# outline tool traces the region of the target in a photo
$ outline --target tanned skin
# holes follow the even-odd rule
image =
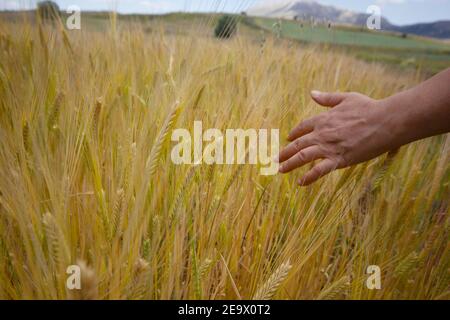
[[[381,100],[376,100],[358,93],[325,93],[312,90],[311,95],[314,101],[323,106],[331,108],[330,110],[312,118],[303,121],[290,132],[288,140],[292,142],[280,152],[278,159],[280,166],[279,173],[288,173],[295,169],[317,160],[316,165],[297,181],[300,186],[307,186],[334,170],[347,167],[370,160],[378,156],[412,142],[429,137],[450,132],[450,68],[415,87]]]

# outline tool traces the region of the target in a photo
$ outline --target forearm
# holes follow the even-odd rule
[[[428,137],[445,133],[450,131],[450,68],[411,89],[392,96],[386,99],[380,101],[381,106],[385,115],[384,123],[386,128],[390,132],[392,148],[399,147],[408,143]]]

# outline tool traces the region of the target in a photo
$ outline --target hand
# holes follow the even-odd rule
[[[369,160],[397,147],[393,134],[395,130],[389,123],[389,114],[381,101],[375,100],[358,93],[323,93],[314,90],[311,95],[316,102],[323,106],[332,107],[329,111],[302,122],[289,133],[288,140],[292,142],[279,153],[280,173],[286,173],[316,160],[322,159],[298,181],[299,185],[307,186],[333,170],[346,167]]]

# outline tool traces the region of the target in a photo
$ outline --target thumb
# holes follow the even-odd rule
[[[314,91],[311,91],[311,97],[312,97],[314,101],[323,106],[332,107],[333,107],[339,104],[346,98],[346,94],[344,93],[329,93],[321,92],[316,90],[312,90]]]

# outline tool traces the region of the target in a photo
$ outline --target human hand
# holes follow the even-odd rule
[[[298,181],[299,185],[305,186],[310,184],[334,170],[346,167],[369,160],[397,147],[394,137],[394,129],[389,121],[389,114],[381,101],[375,100],[358,93],[322,93],[314,90],[310,95],[318,104],[333,108],[329,111],[302,122],[289,133],[288,140],[292,142],[280,152],[279,157],[280,167],[278,172],[287,173],[316,160],[322,159]]]

